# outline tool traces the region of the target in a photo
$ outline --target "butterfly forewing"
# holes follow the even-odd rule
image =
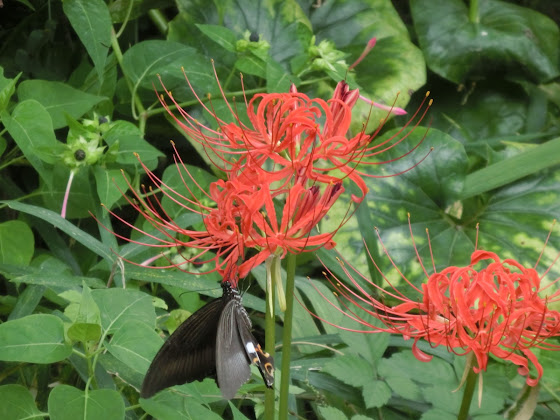
[[[216,331],[224,303],[222,299],[216,299],[198,310],[182,323],[166,341],[153,360],[147,372],[142,385],[141,397],[148,398],[163,389],[171,386],[202,379],[215,373]]]

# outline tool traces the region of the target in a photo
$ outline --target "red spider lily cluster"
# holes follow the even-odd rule
[[[550,294],[544,294],[552,284],[541,286],[543,276],[539,276],[535,268],[526,268],[513,259],[502,260],[494,253],[481,250],[474,250],[469,266],[459,267],[451,266],[430,275],[424,270],[427,280],[420,288],[414,285],[397,269],[399,276],[417,292],[417,299],[405,296],[380,272],[390,288],[384,289],[364,277],[354,269],[354,273],[362,277],[380,294],[397,303],[390,306],[368,293],[356,280],[345,265],[344,270],[354,287],[350,287],[337,280],[331,282],[337,290],[337,295],[345,310],[331,303],[336,308],[353,320],[369,328],[369,332],[387,332],[400,334],[406,339],[414,339],[413,352],[420,361],[428,362],[432,358],[417,347],[418,340],[425,339],[433,348],[443,344],[456,355],[473,354],[476,360],[475,373],[486,370],[490,354],[519,366],[518,373],[526,377],[526,383],[531,386],[538,384],[544,370],[532,350],[533,348],[560,350],[560,346],[544,341],[549,338],[560,336],[560,313],[547,307],[549,303],[560,299],[560,290]],[[359,309],[383,322],[384,327],[374,326],[358,314]],[[532,379],[529,375],[530,363],[536,368],[537,377]],[[422,262],[417,252],[418,259],[423,268]]]
[[[401,142],[408,134],[397,140],[391,139],[376,145],[371,143],[377,132],[368,136],[363,130],[353,137],[346,137],[350,128],[352,108],[359,97],[358,89],[352,91],[344,81],[338,83],[331,100],[312,99],[292,87],[289,93],[258,94],[245,103],[250,124],[245,124],[221,92],[235,122],[225,122],[208,106],[199,98],[187,78],[190,87],[202,106],[217,123],[217,130],[205,126],[177,104],[171,92],[164,88],[166,93],[178,110],[180,117],[174,115],[161,95],[160,102],[191,139],[203,145],[209,158],[225,174],[225,178],[212,183],[202,203],[193,190],[188,198],[170,188],[142,164],[150,180],[162,194],[189,211],[200,214],[205,229],[195,230],[178,226],[165,211],[156,195],[135,193],[129,202],[151,225],[157,234],[149,234],[115,215],[123,223],[155,240],[155,244],[142,244],[162,248],[185,247],[199,251],[195,256],[185,256],[181,262],[169,260],[168,267],[174,266],[184,270],[187,263],[214,264],[210,271],[218,271],[221,275],[237,273],[241,277],[273,255],[282,258],[287,252],[296,253],[315,250],[321,247],[332,248],[335,244],[333,237],[336,232],[319,233],[316,227],[344,191],[343,182],[346,178],[358,187],[360,194],[351,198],[359,203],[368,191],[363,173],[356,168],[361,164],[381,164],[374,157]],[[175,163],[180,173],[198,186],[175,149]],[[350,215],[348,210],[339,227],[345,223]],[[425,115],[426,108],[419,119]]]

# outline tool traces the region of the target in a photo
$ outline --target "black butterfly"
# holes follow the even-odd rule
[[[222,282],[223,296],[211,302],[197,311],[178,327],[161,348],[150,365],[142,385],[141,397],[148,398],[165,388],[217,375],[217,381],[224,398],[229,400],[234,397],[238,390],[250,377],[250,363],[256,364],[267,387],[272,388],[274,380],[274,364],[272,356],[263,351],[251,332],[252,325],[247,312],[241,303],[241,297],[237,289],[231,286],[229,281]]]

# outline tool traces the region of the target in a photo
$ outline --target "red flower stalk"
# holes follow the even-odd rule
[[[222,96],[229,108],[235,122],[229,123],[222,120],[199,99],[185,74],[189,86],[202,105],[219,126],[219,130],[213,130],[199,122],[179,106],[169,91],[164,88],[166,93],[178,110],[182,118],[175,116],[161,95],[160,101],[174,119],[191,138],[206,147],[216,166],[225,172],[234,173],[250,168],[263,171],[271,181],[283,181],[282,185],[299,182],[301,176],[313,183],[336,183],[348,178],[358,186],[362,197],[352,197],[359,202],[368,191],[362,176],[370,176],[356,169],[361,164],[382,164],[402,158],[413,151],[388,161],[375,162],[371,160],[405,139],[408,134],[395,141],[418,116],[414,129],[421,122],[431,104],[431,100],[425,109],[422,104],[407,124],[394,137],[374,146],[372,141],[383,125],[385,119],[373,135],[367,135],[363,130],[349,140],[346,136],[350,128],[352,108],[359,97],[358,89],[352,91],[344,81],[339,82],[329,102],[319,99],[310,99],[307,95],[297,92],[293,86],[289,93],[256,94],[247,104],[247,114],[251,125],[243,124],[235,111],[229,104],[222,90]],[[322,129],[319,121],[324,121]]]
[[[542,278],[534,268],[526,268],[513,259],[502,260],[494,253],[481,250],[474,250],[469,266],[460,267],[448,267],[431,275],[427,274],[415,247],[419,262],[426,273],[427,281],[419,288],[412,284],[393,263],[399,274],[417,293],[417,298],[405,296],[380,272],[390,288],[386,290],[367,279],[352,268],[354,272],[368,282],[380,294],[399,303],[392,306],[387,305],[362,288],[347,268],[342,266],[354,287],[347,286],[340,279],[329,280],[337,290],[336,294],[346,310],[342,310],[331,302],[332,306],[357,322],[369,328],[369,332],[386,332],[400,334],[406,339],[414,338],[413,352],[418,359],[427,362],[432,358],[417,347],[417,341],[424,338],[433,348],[443,344],[456,355],[465,355],[472,352],[478,364],[472,368],[476,373],[486,370],[489,354],[512,362],[519,366],[518,373],[527,377],[525,383],[534,387],[542,377],[543,370],[532,348],[560,350],[560,346],[546,342],[548,338],[560,336],[560,313],[547,307],[549,303],[560,299],[560,290],[541,297],[552,284],[542,287]],[[373,326],[358,314],[359,309],[384,322],[384,327]],[[531,378],[528,373],[530,363],[536,368],[537,378]]]

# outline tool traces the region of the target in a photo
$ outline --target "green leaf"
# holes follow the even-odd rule
[[[102,204],[109,209],[111,209],[114,203],[118,201],[128,189],[127,179],[130,181],[128,174],[115,169],[106,169],[99,166],[94,166],[94,174],[96,181],[97,193]]]
[[[236,52],[236,44],[237,38],[233,32],[227,28],[217,25],[197,24],[196,26],[208,37],[228,51],[232,52]]]
[[[348,418],[343,412],[338,409],[334,407],[326,406],[321,406],[317,408],[322,419],[327,420],[347,420]]]
[[[151,362],[162,345],[163,341],[159,335],[154,331],[154,328],[141,321],[129,319],[122,324],[114,333],[110,342],[106,344],[106,348],[111,354],[131,368],[140,373],[145,374]]]
[[[243,74],[254,75],[264,79],[267,77],[267,63],[253,55],[248,55],[239,58],[235,63],[235,67]]]
[[[277,62],[272,59],[269,59],[266,64],[266,68],[267,90],[270,93],[280,92],[281,93],[287,93],[289,90],[292,83],[299,86],[300,80],[295,76],[291,75],[283,69],[281,65]]]
[[[115,260],[115,256],[112,252],[111,249],[84,231],[78,228],[68,221],[62,218],[59,214],[43,208],[14,201],[4,201],[12,209],[35,216],[52,224],[98,255],[111,261]]]
[[[205,93],[216,89],[216,82],[214,78],[210,60],[200,55],[195,49],[176,42],[157,40],[139,42],[129,49],[123,56],[123,69],[133,84],[134,92],[140,87],[152,90],[154,85],[159,86],[158,76],[160,76],[167,89],[174,89],[179,86],[187,84],[180,68],[184,68],[193,86]],[[179,96],[174,90],[174,96]]]
[[[33,256],[34,250],[34,238],[33,233],[26,223],[16,220],[12,220],[4,223],[0,223],[0,264],[25,265],[29,264]]]
[[[46,154],[46,150],[53,150],[58,143],[54,135],[53,126],[51,118],[44,107],[38,102],[34,100],[21,101],[14,109],[11,116],[3,111],[1,115],[2,121],[8,131],[24,155],[48,186],[52,186],[52,175],[50,165],[44,163],[52,158]]]
[[[52,126],[56,129],[68,126],[67,125],[65,114],[77,119],[93,108],[97,104],[106,98],[90,94],[74,88],[64,83],[52,81],[40,80],[26,80],[19,85],[17,91],[20,101],[29,99],[35,100],[45,107],[52,119]]]
[[[325,364],[323,371],[330,374],[345,383],[349,385],[361,387],[374,380],[374,375],[373,366],[361,357],[352,355],[337,356],[332,361]]]
[[[0,360],[7,361],[18,361],[32,363],[54,363],[65,359],[72,353],[72,347],[65,340],[63,323],[59,318],[53,315],[41,314],[37,314],[10,321],[0,324]]]
[[[88,390],[87,393],[79,389],[66,385],[57,385],[51,392],[49,396],[48,403],[49,414],[51,420],[74,420],[78,419],[89,420],[122,420],[125,415],[125,409],[123,400],[118,391],[106,389],[94,390]]]
[[[140,399],[140,405],[148,414],[159,420],[172,420],[185,418],[190,419],[220,420],[222,417],[215,413],[200,402],[202,400],[205,404],[213,400],[221,400],[221,396],[217,387],[214,381],[206,380],[201,384],[196,382],[173,388],[176,392],[166,391],[162,392],[149,399]],[[206,392],[201,392],[197,389],[203,387],[210,382],[210,390],[213,390],[213,394]],[[200,397],[204,395],[204,400]]]
[[[26,420],[44,418],[46,414],[39,411],[35,403],[34,399],[29,390],[22,386],[13,384],[15,385],[4,385],[0,386],[0,400],[3,402],[0,405],[0,418],[14,420]]]
[[[112,26],[111,19],[108,8],[104,1],[100,0],[65,0],[63,3],[63,9],[70,22],[86,49],[94,64],[100,79],[102,80],[108,51],[111,42],[111,34]]]
[[[134,154],[137,153],[144,164],[150,169],[154,169],[157,165],[159,157],[164,156],[161,152],[145,140],[142,133],[137,126],[132,123],[127,121],[120,120],[114,122],[110,129],[105,133],[104,140],[109,146],[118,145],[116,163],[123,165],[132,165],[135,167],[139,166],[138,160]]]
[[[15,91],[15,87],[21,75],[20,72],[15,78],[11,79],[5,78],[3,74],[5,72],[1,66],[0,68],[0,112],[4,111],[7,109],[9,102]]]
[[[107,289],[103,290],[92,290],[92,296],[100,310],[102,327],[106,333],[113,333],[122,327],[127,321],[138,320],[148,326],[153,330],[155,326],[155,313],[151,297],[144,293],[136,290],[120,289]]]
[[[466,3],[460,0],[413,0],[411,4],[411,11],[420,45],[432,70],[441,76],[456,83],[462,83],[467,78],[477,79],[486,77],[489,73],[500,69],[501,77],[516,79],[520,77],[527,78],[536,83],[543,83],[559,75],[558,67],[560,44],[560,35],[557,25],[549,18],[533,10],[502,1],[490,0],[476,3],[479,7],[477,16],[471,17]],[[471,3],[472,9],[476,5]]]
[[[468,175],[462,194],[462,198],[468,198],[514,182],[528,175],[534,174],[548,167],[560,164],[560,138],[556,138],[538,146],[527,150],[512,157],[495,163]]]
[[[435,357],[429,362],[422,362],[415,358],[411,351],[406,350],[393,354],[390,358],[381,360],[378,372],[379,376],[386,378],[394,377],[399,378],[409,378],[420,384],[435,384],[444,387],[451,391],[450,387],[457,385],[457,379],[450,364],[440,359]]]
[[[97,341],[101,336],[101,332],[100,311],[92,297],[90,289],[85,285],[82,292],[81,301],[79,304],[78,311],[74,319],[74,323],[68,328],[68,336],[71,340],[83,342],[92,341]]]
[[[387,384],[383,381],[370,380],[364,384],[362,392],[365,404],[367,408],[372,408],[381,407],[387,404],[392,394],[391,390]]]

